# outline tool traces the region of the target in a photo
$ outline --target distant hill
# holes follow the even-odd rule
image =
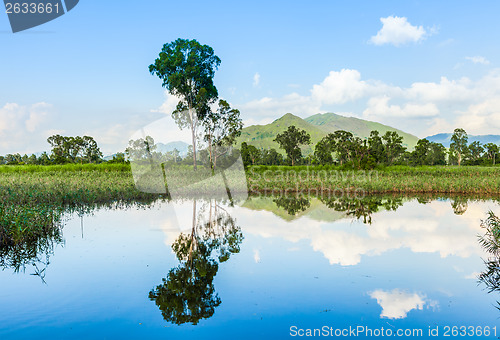
[[[181,157],[185,157],[187,155],[188,151],[189,144],[186,143],[181,141],[173,141],[175,142],[170,142],[166,144],[159,142],[161,143],[156,143],[157,148],[155,150],[164,154],[173,150],[176,149],[178,150]],[[104,157],[102,158],[107,161],[112,160],[114,156],[116,156],[117,153],[109,155],[108,155]]]
[[[477,141],[483,144],[492,143],[496,144],[500,144],[500,135],[468,135],[468,140],[469,144],[475,141]],[[444,146],[448,148],[450,146],[452,133],[442,133],[426,137],[426,139],[432,142],[440,143]]]
[[[176,148],[179,152],[181,157],[187,156],[189,144],[181,141],[173,141],[175,142],[170,142],[166,144],[162,143],[156,143],[157,147],[156,151],[163,153],[166,153],[172,151]]]
[[[419,139],[420,138],[395,128],[379,123],[352,117],[347,117],[332,113],[327,113],[323,114],[317,114],[304,119],[309,123],[318,127],[329,133],[339,130],[349,131],[356,136],[363,138],[368,138],[372,130],[379,131],[380,135],[384,134],[388,131],[395,131],[403,137],[403,144],[410,150],[414,148]]]
[[[367,138],[372,130],[378,130],[381,135],[388,131],[396,131],[404,138],[403,143],[411,151],[418,141],[417,137],[394,128],[382,124],[351,117],[346,117],[331,113],[319,114],[303,119],[287,112],[287,114],[267,125],[256,125],[245,127],[236,142],[238,146],[243,142],[253,145],[258,148],[262,148],[266,149],[273,148],[281,152],[277,143],[273,141],[278,134],[288,129],[288,127],[294,125],[298,128],[304,130],[310,134],[312,143],[308,146],[303,148],[304,154],[309,154],[313,149],[315,144],[325,136],[338,130],[342,130],[349,131],[356,136],[363,138]]]
[[[288,127],[293,125],[300,129],[304,130],[310,134],[312,144],[303,149],[304,153],[307,154],[311,152],[313,146],[327,134],[325,131],[290,113],[288,113],[267,125],[254,125],[243,128],[240,137],[237,138],[236,145],[238,146],[243,142],[253,145],[258,148],[262,148],[266,149],[273,148],[280,151],[279,146],[276,142],[272,141],[276,138],[276,135],[288,129]]]

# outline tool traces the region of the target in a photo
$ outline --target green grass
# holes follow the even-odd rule
[[[135,186],[130,166],[125,164],[69,164],[49,166],[0,166],[0,266],[19,268],[26,263],[33,262],[43,253],[50,254],[53,244],[61,241],[61,222],[65,213],[71,212],[88,213],[100,206],[148,205],[160,198],[168,196],[141,192]],[[371,171],[354,171],[335,166],[318,166],[314,167],[300,166],[254,166],[247,169],[246,175],[250,192],[260,194],[311,194],[328,200],[328,190],[336,195],[357,191],[363,195],[388,193],[399,194],[461,194],[469,196],[485,195],[498,197],[500,193],[500,167],[389,167]],[[177,184],[181,187],[187,186],[186,194],[190,197],[214,193],[214,186],[220,187],[222,196],[226,194],[224,184],[204,180],[211,174],[201,170],[195,173],[183,168],[173,170],[170,175],[178,178]],[[308,205],[300,206],[291,201],[279,201],[280,205],[296,213],[308,209]],[[227,181],[237,181],[239,172],[226,173]]]
[[[84,172],[90,171],[107,172],[131,172],[130,164],[113,164],[103,163],[101,164],[75,164],[53,165],[0,165],[0,174],[9,173],[15,173],[54,172],[73,172],[77,171]]]
[[[433,193],[456,194],[484,194],[493,195],[500,194],[500,167],[462,167],[452,166],[448,167],[432,166],[416,167],[396,166],[375,170],[361,171],[345,170],[340,167],[328,166],[307,167],[303,166],[292,167],[282,166],[255,166],[247,168],[247,176],[249,187],[252,192],[274,192],[278,194],[285,192],[303,192],[320,195],[330,191],[349,192],[359,191],[366,194],[385,193]]]
[[[29,264],[40,262],[41,257],[47,258],[53,250],[53,245],[61,242],[61,230],[63,216],[76,211],[81,214],[91,213],[93,209],[103,206],[121,206],[149,204],[161,196],[140,192],[135,187],[129,165],[123,164],[68,164],[66,165],[42,166],[27,165],[17,166],[0,166],[0,267],[10,267],[17,271]]]

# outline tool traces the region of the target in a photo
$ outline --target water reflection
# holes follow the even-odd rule
[[[203,203],[201,208],[197,211],[197,201],[193,200],[192,225],[190,233],[181,233],[173,243],[172,248],[180,264],[170,270],[166,278],[162,279],[162,283],[149,292],[149,297],[160,309],[165,320],[175,324],[191,323],[195,325],[202,319],[210,318],[214,313],[216,308],[221,304],[221,300],[215,290],[213,281],[218,271],[219,264],[228,260],[232,254],[239,253],[243,235],[240,227],[236,224],[236,220],[215,199]]]
[[[467,211],[468,205],[468,198],[462,196],[458,196],[458,197],[453,198],[451,202],[451,205],[455,214],[458,215],[462,215]]]
[[[330,198],[321,198],[321,200],[327,207],[336,211],[345,212],[347,216],[352,216],[359,220],[363,218],[363,223],[368,224],[372,224],[372,214],[379,211],[382,208],[394,211],[399,207],[403,205],[403,198],[399,197],[390,197],[368,196],[358,198],[352,197]]]
[[[310,201],[309,197],[297,196],[279,196],[281,197],[274,198],[273,201],[278,207],[282,208],[290,215],[294,216],[310,207]]]
[[[426,304],[430,306],[434,306],[438,303],[434,301],[429,301],[425,295],[420,293],[411,293],[398,289],[394,289],[390,291],[387,291],[380,289],[368,293],[370,297],[377,300],[377,303],[382,307],[382,311],[380,315],[381,318],[398,319],[406,318],[408,313],[413,310],[422,310]]]
[[[97,209],[123,209],[132,207],[151,207],[154,201],[150,199],[133,202],[117,202],[106,204],[63,206],[44,204],[13,204],[9,202],[0,204],[0,266],[1,270],[12,269],[15,273],[26,272],[27,268],[32,268],[32,275],[38,276],[45,284],[45,274],[56,247],[64,244],[63,229],[65,220],[75,214],[81,217],[92,215]]]
[[[487,251],[490,256],[484,262],[486,269],[478,275],[479,282],[480,282],[486,285],[489,293],[494,292],[500,292],[500,218],[495,215],[492,211],[489,211],[487,219],[482,221],[481,226],[485,229],[485,234],[479,237],[479,241],[482,247]],[[498,306],[497,307],[500,311],[500,302],[497,302]]]
[[[0,205],[0,267],[4,270],[8,268],[13,268],[14,272],[25,271],[27,266],[32,266],[34,269],[34,274],[40,277],[44,282],[45,272],[54,250],[55,245],[62,243],[62,227],[61,220],[62,212],[49,206],[43,205],[38,205],[34,207],[23,205]]]

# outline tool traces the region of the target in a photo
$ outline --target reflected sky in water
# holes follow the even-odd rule
[[[243,238],[239,252],[219,264],[212,284],[221,302],[210,317],[201,319],[196,326],[189,323],[176,325],[164,320],[158,306],[148,298],[149,292],[160,284],[172,268],[183,265],[171,248],[182,232],[188,235],[192,228],[193,201],[161,203],[150,209],[99,210],[90,216],[68,218],[63,229],[64,244],[56,245],[45,273],[44,284],[28,265],[25,272],[15,273],[9,267],[0,272],[0,339],[86,338],[109,339],[169,338],[174,339],[290,338],[290,327],[309,328],[363,326],[375,328],[420,328],[427,330],[429,326],[497,326],[500,313],[494,306],[500,295],[496,292],[489,294],[477,280],[488,255],[478,242],[478,235],[484,233],[479,221],[486,218],[488,210],[500,211],[498,203],[490,200],[455,204],[453,200],[428,200],[425,205],[414,199],[404,199],[395,211],[382,208],[371,214],[371,224],[340,211],[329,209],[320,200],[313,198],[290,215],[270,197],[253,198],[237,207],[222,206],[242,230]],[[196,215],[208,213],[202,210],[203,202],[198,201]]]

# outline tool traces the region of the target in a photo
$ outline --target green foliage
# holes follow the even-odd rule
[[[96,163],[100,162],[103,155],[93,137],[87,136],[79,137],[81,136],[71,137],[67,137],[56,134],[48,138],[47,141],[52,147],[52,156],[51,154],[52,163],[56,164],[73,163]]]
[[[312,192],[319,195],[321,193],[328,194],[338,190],[344,193],[359,191],[367,194],[386,193],[390,192],[403,193],[489,194],[493,195],[500,194],[500,167],[464,166],[460,167],[452,166],[401,166],[379,167],[375,170],[353,170],[348,166],[323,165],[323,166],[252,166],[247,169],[247,179],[249,188],[252,192],[281,194],[285,192]]]
[[[190,107],[197,107],[197,100],[202,90],[206,91],[206,96],[210,99],[217,98],[217,90],[213,83],[213,78],[216,70],[220,64],[220,59],[214,53],[213,49],[207,45],[201,45],[198,41],[179,38],[173,42],[164,44],[158,58],[149,67],[149,72],[159,77],[162,81],[162,86],[166,88],[171,94],[182,98]]]
[[[297,129],[295,126],[290,126],[287,130],[280,134],[278,134],[274,140],[280,145],[280,148],[284,149],[287,155],[289,161],[291,162],[292,166],[301,159],[302,155],[301,151],[300,146],[306,144],[310,144],[310,135],[304,130]]]
[[[217,90],[213,82],[213,78],[216,70],[220,64],[220,59],[214,54],[214,50],[209,45],[201,45],[197,40],[188,40],[180,38],[170,43],[164,44],[159,56],[149,67],[149,72],[154,75],[158,76],[162,81],[162,86],[166,88],[170,93],[180,98],[179,102],[176,109],[172,114],[174,119],[180,128],[189,127],[192,135],[193,154],[193,163],[195,170],[197,165],[196,159],[197,153],[196,140],[198,121],[202,121],[208,115],[210,115],[209,104],[214,102],[218,96]]]
[[[446,165],[446,151],[443,145],[435,142],[430,142],[426,139],[422,139],[418,141],[414,151],[410,155],[411,164],[416,166],[421,165]]]
[[[407,149],[412,150],[419,139],[413,135],[412,135],[386,125],[353,117],[346,117],[332,113],[325,113],[323,114],[317,114],[304,119],[309,123],[320,128],[327,133],[332,133],[338,130],[350,131],[353,135],[361,138],[362,139],[366,139],[370,138],[371,132],[376,131],[382,135],[389,131],[397,132],[399,135],[403,137],[403,144]]]
[[[479,236],[479,242],[484,249],[489,253],[490,257],[484,260],[485,270],[479,274],[478,279],[479,282],[485,284],[489,292],[500,292],[500,218],[495,215],[492,211],[489,211],[487,219],[482,221],[481,226],[485,230],[485,234]],[[500,302],[497,301],[498,306],[495,307],[500,310]]]
[[[454,153],[456,155],[458,164],[460,167],[462,160],[466,154],[468,149],[467,146],[468,138],[467,134],[464,129],[460,128],[456,128],[451,138],[450,149],[450,151]]]
[[[224,100],[219,100],[219,105],[217,110],[205,116],[203,123],[205,129],[204,134],[204,138],[208,145],[210,160],[210,164],[211,168],[215,169],[217,164],[217,158],[220,156],[225,154],[234,143],[236,138],[240,135],[243,124],[240,115],[240,111],[236,109],[231,109],[230,105]]]
[[[403,139],[397,132],[393,131],[388,131],[381,137],[384,142],[384,147],[386,159],[386,164],[391,165],[395,164],[395,161],[402,155],[405,150],[402,144]]]
[[[221,304],[221,300],[215,290],[213,282],[219,267],[219,263],[227,262],[232,254],[239,253],[243,235],[234,218],[222,207],[216,202],[211,201],[197,212],[195,199],[193,205],[193,225],[190,233],[181,233],[172,245],[172,249],[180,262],[178,266],[170,270],[166,278],[162,279],[162,284],[157,286],[149,292],[149,299],[154,301],[161,311],[164,319],[177,325],[188,323],[195,325],[202,319],[210,318],[214,313],[216,308]]]

